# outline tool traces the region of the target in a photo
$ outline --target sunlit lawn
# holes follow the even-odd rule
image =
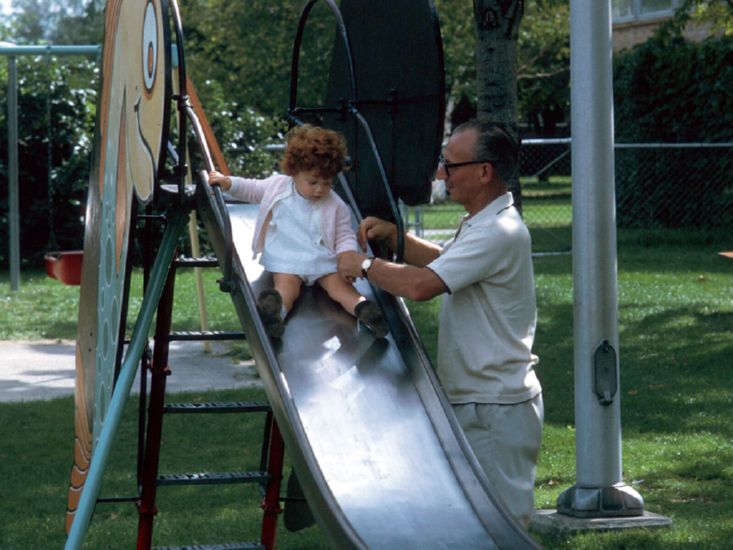
[[[733,332],[733,261],[718,257],[718,250],[733,249],[733,242],[710,243],[703,237],[670,233],[648,235],[619,232],[618,279],[624,480],[642,493],[647,510],[672,518],[672,529],[615,531],[541,540],[547,548],[721,548],[730,548],[733,535]],[[67,398],[45,403],[0,404],[0,436],[5,443],[0,453],[0,549],[59,548],[62,544],[66,484],[71,458],[73,402]],[[558,494],[575,483],[575,443],[573,393],[573,307],[571,255],[535,257],[539,321],[535,349],[541,360],[539,370],[544,389],[546,424],[538,471],[536,507],[553,509]],[[156,519],[156,544],[190,543],[198,532],[198,543],[213,542],[206,533],[223,534],[213,541],[257,539],[261,514],[256,490],[229,488],[221,495],[216,488],[190,489],[161,488],[160,513]],[[5,273],[0,281],[0,339],[74,338],[78,287],[65,287],[39,273],[24,272],[20,293],[10,293]],[[176,427],[165,443],[166,461],[211,460],[211,468],[257,464],[261,434],[259,420],[243,421],[239,419],[218,428],[186,422]],[[129,548],[135,543],[136,513],[133,504],[98,505],[89,540],[92,548]],[[115,461],[105,481],[105,493],[134,492],[134,440],[137,428],[130,410],[115,448]],[[177,329],[197,329],[199,324],[191,273],[179,275],[174,321]],[[218,291],[215,272],[206,273],[207,304],[212,328],[235,328],[237,323],[227,296]],[[429,352],[434,356],[438,301],[409,305]],[[299,534],[278,533],[281,548],[318,548],[323,542],[317,526]],[[221,397],[198,395],[198,399]]]

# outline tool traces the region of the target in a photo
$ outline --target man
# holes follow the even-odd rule
[[[464,206],[467,213],[453,239],[443,247],[407,234],[404,241],[405,264],[399,264],[353,252],[344,253],[339,260],[339,273],[346,278],[364,276],[375,285],[395,295],[421,301],[443,294],[439,326],[437,372],[458,419],[487,476],[513,516],[526,527],[534,510],[534,478],[542,432],[543,410],[541,387],[533,368],[539,360],[531,353],[536,323],[536,309],[530,237],[505,183],[516,171],[519,146],[498,124],[473,119],[456,128],[439,162],[437,177],[445,180],[450,199]],[[368,217],[360,225],[358,237],[364,251],[368,240],[386,241],[394,251],[397,243],[396,225],[378,218]]]

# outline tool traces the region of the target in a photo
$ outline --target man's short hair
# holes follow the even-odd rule
[[[453,135],[469,130],[475,130],[478,135],[474,153],[476,160],[485,160],[492,163],[496,168],[502,181],[506,183],[514,177],[517,170],[519,145],[504,124],[484,119],[474,118],[459,125],[452,131]]]

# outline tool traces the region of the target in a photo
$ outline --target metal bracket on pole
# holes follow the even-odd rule
[[[608,340],[604,340],[594,353],[594,390],[601,405],[607,406],[613,403],[613,399],[617,391],[617,358],[615,349],[610,344]]]

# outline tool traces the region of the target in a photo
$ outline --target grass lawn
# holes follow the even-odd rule
[[[619,232],[618,277],[624,480],[642,493],[646,510],[672,518],[672,529],[614,531],[540,540],[546,548],[621,549],[730,548],[733,537],[733,350],[733,261],[718,257],[717,251],[733,248],[731,240],[711,244],[702,236]],[[0,404],[0,436],[4,442],[0,452],[0,549],[55,548],[62,546],[65,498],[72,447],[72,398],[43,402]],[[554,508],[558,494],[575,483],[575,444],[573,390],[573,309],[571,255],[535,257],[539,321],[535,349],[541,360],[538,372],[544,387],[546,425],[538,470],[536,508]],[[257,539],[261,515],[257,489],[207,487],[186,489],[161,487],[154,544],[202,543]],[[259,459],[261,419],[238,416],[201,423],[171,417],[166,423],[161,470],[255,468]],[[66,287],[40,273],[24,273],[20,292],[10,294],[6,273],[0,279],[0,339],[74,338],[78,287]],[[133,504],[99,504],[86,542],[88,548],[131,548],[136,535],[136,512]],[[131,494],[135,489],[135,400],[131,400],[101,492],[106,496]],[[176,329],[198,329],[192,275],[183,272],[178,278],[174,324]],[[218,291],[213,272],[206,275],[207,303],[212,328],[224,329],[237,327],[228,297]],[[434,357],[438,300],[409,306],[429,351]],[[279,548],[319,548],[324,546],[317,526],[300,533],[278,532]],[[186,396],[200,400],[262,398],[253,391]]]

